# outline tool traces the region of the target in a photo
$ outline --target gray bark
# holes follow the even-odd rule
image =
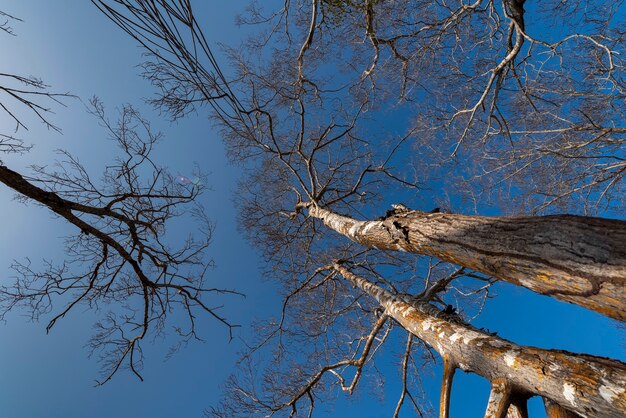
[[[458,365],[463,371],[475,373],[486,378],[491,382],[506,382],[513,396],[527,397],[536,395],[541,396],[582,415],[590,417],[614,417],[626,415],[626,364],[612,359],[518,345],[498,337],[486,334],[471,326],[446,315],[428,303],[408,303],[376,285],[352,273],[344,265],[336,264],[335,269],[346,279],[379,302],[389,316],[393,318],[408,331],[432,347],[447,361]]]
[[[370,221],[359,221],[310,204],[309,215],[319,219],[330,228],[356,242],[379,249],[405,251],[432,256],[529,289],[538,293],[582,306],[618,320],[626,321],[626,221],[567,215],[559,215],[536,217],[488,217],[409,211],[394,214],[382,220]]]

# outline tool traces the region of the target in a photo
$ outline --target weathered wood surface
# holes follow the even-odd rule
[[[378,301],[388,314],[408,331],[431,346],[447,361],[467,372],[473,372],[493,382],[505,383],[512,396],[528,397],[536,395],[544,397],[575,412],[588,417],[617,417],[626,415],[626,364],[612,359],[519,345],[498,337],[489,335],[442,312],[428,303],[408,303],[376,285],[352,273],[344,265],[336,264],[335,269],[345,278]]]
[[[380,249],[405,251],[432,256],[529,289],[538,293],[582,306],[618,320],[626,321],[626,221],[567,215],[532,217],[485,217],[415,211],[396,213],[382,220],[360,221],[334,213],[326,209],[310,205],[308,209],[310,216],[320,219],[327,226],[350,239],[366,246]]]

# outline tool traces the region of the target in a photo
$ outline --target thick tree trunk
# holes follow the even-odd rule
[[[330,228],[363,245],[388,250],[398,250],[433,256],[514,284],[523,286],[538,293],[582,306],[618,320],[626,321],[626,221],[567,215],[559,215],[536,217],[486,217],[412,211],[393,214],[381,220],[360,221],[334,213],[326,209],[310,205],[308,209],[310,216],[320,219]]]
[[[408,303],[361,277],[354,275],[344,265],[336,264],[333,268],[346,279],[377,300],[389,315],[407,330],[435,349],[448,363],[457,365],[466,372],[474,372],[505,388],[511,400],[517,397],[525,398],[529,396],[539,395],[582,415],[590,417],[617,417],[626,415],[626,364],[611,359],[518,345],[498,337],[486,334],[444,313],[428,303]],[[509,406],[501,402],[495,393],[494,397],[495,415]]]

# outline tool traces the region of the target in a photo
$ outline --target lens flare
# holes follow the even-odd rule
[[[193,180],[185,176],[180,175],[175,177],[175,181],[178,183],[182,185],[188,185],[192,184],[196,186],[200,186],[201,184],[201,180],[199,177],[195,177]]]
[[[174,180],[180,184],[185,185],[191,184],[192,182],[188,177],[184,176],[177,176]]]

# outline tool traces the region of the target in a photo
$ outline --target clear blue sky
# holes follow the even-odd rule
[[[54,91],[71,92],[85,101],[95,93],[110,110],[127,102],[136,105],[165,133],[166,139],[155,152],[155,159],[177,174],[188,175],[196,162],[209,176],[210,190],[203,197],[202,202],[218,225],[210,251],[218,267],[210,273],[216,284],[242,291],[248,295],[247,300],[228,300],[223,313],[243,327],[238,336],[248,336],[251,321],[277,312],[279,301],[271,284],[261,280],[258,271],[260,263],[253,250],[237,233],[231,200],[238,172],[227,164],[219,139],[202,115],[193,115],[172,125],[142,104],[142,98],[151,97],[151,87],[139,77],[140,49],[87,1],[56,0],[32,0],[2,3],[3,10],[25,20],[13,24],[17,37],[0,35],[1,72],[40,76]],[[45,322],[32,324],[16,311],[0,327],[0,417],[14,418],[151,417],[195,417],[220,398],[220,386],[231,370],[242,345],[238,337],[229,344],[227,330],[208,318],[200,323],[207,342],[191,344],[167,362],[162,361],[171,341],[159,340],[147,345],[143,383],[124,370],[103,387],[92,387],[99,367],[95,359],[87,359],[83,345],[90,336],[94,313],[78,311],[59,323],[49,335],[45,335]],[[487,308],[476,324],[499,332],[501,336],[522,344],[584,352],[624,359],[623,342],[613,322],[596,314],[506,285],[497,288],[498,297],[489,301]],[[35,121],[29,121],[29,131],[20,131],[20,135],[37,146],[29,155],[17,157],[1,157],[9,166],[23,171],[28,164],[51,164],[54,160],[53,149],[64,148],[77,155],[96,177],[113,154],[113,147],[79,100],[66,99],[67,108],[55,107],[52,121],[63,129],[63,135],[47,130]],[[62,259],[62,237],[71,232],[70,227],[41,208],[23,205],[11,200],[12,192],[0,187],[0,281],[6,282],[12,277],[8,267],[13,259]],[[386,417],[391,415],[400,389],[397,371],[390,363],[384,369],[388,376],[385,403],[375,403],[365,391],[348,401],[341,394],[335,410],[319,409],[318,416]],[[482,416],[488,395],[488,383],[480,378],[459,373],[455,381],[453,400],[453,417]],[[233,44],[241,37],[234,23],[234,10],[244,9],[247,1],[215,2],[203,12],[203,19],[212,23],[205,28],[209,41]],[[423,377],[436,406],[440,376],[436,369]],[[537,401],[533,401],[533,412],[542,416]]]

